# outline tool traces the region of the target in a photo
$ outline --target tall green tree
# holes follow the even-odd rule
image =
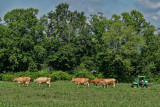
[[[39,64],[36,59],[36,57],[45,52],[45,49],[42,49],[44,48],[38,45],[41,44],[42,40],[42,35],[43,37],[41,26],[42,25],[38,24],[38,19],[36,15],[38,14],[38,9],[29,8],[27,9],[15,9],[11,11],[6,13],[4,17],[4,20],[8,29],[10,30],[11,34],[8,34],[8,38],[12,40],[14,43],[10,48],[9,53],[8,60],[11,65],[10,70],[17,71],[28,71],[26,70],[32,71],[36,71],[38,68]]]
[[[8,37],[10,36],[8,35],[11,35],[11,30],[9,28],[2,24],[0,24],[0,42],[1,40],[0,45],[0,72],[11,70],[10,68],[11,66],[11,62],[10,64],[8,59],[10,55],[9,53],[10,49],[13,49],[11,48],[14,43],[14,41]]]
[[[129,76],[134,75],[135,75],[136,67],[136,56],[140,54],[139,51],[138,47],[143,46],[143,41],[142,37],[138,34],[136,32],[133,28],[133,26],[127,26],[127,24],[120,20],[120,16],[114,15],[113,15],[108,25],[107,24],[107,29],[102,38],[106,47],[104,49],[99,55],[102,61],[100,66],[100,70],[105,73],[103,74],[110,77],[114,77],[121,81],[129,79],[129,77]],[[131,80],[127,80],[129,81]]]
[[[38,9],[31,8],[25,9],[15,9],[6,13],[4,17],[4,24],[0,22],[0,72],[7,71],[12,71],[16,72],[23,71],[36,71],[44,68],[45,67],[49,67],[50,69],[66,71],[70,73],[88,70],[88,71],[95,70],[99,73],[106,77],[113,77],[122,82],[127,82],[131,81],[133,76],[139,75],[143,75],[160,77],[159,69],[160,63],[160,47],[160,35],[159,30],[156,30],[155,26],[148,23],[140,12],[136,10],[132,10],[131,12],[124,12],[120,15],[113,14],[111,19],[107,19],[100,11],[98,14],[92,15],[88,18],[86,17],[84,12],[73,11],[69,10],[69,5],[66,3],[62,3],[57,5],[55,11],[51,11],[46,15],[44,15],[38,19],[37,17],[38,13]]]
[[[137,59],[137,63],[139,63],[139,65],[137,65],[137,70],[139,74],[148,75],[152,73],[150,72],[155,72],[156,70],[156,64],[155,60],[156,58],[155,53],[157,53],[158,47],[158,42],[159,44],[158,38],[154,35],[156,34],[154,34],[156,30],[154,26],[149,24],[144,18],[142,14],[139,11],[133,10],[129,13],[125,12],[121,14],[123,17],[123,22],[127,24],[128,25],[132,25],[137,33],[141,35],[143,38],[143,40],[145,44],[144,46],[139,48],[140,52],[140,54],[138,58]]]
[[[87,19],[83,12],[79,12],[75,11],[73,12],[69,10],[69,5],[65,3],[62,3],[57,6],[55,11],[54,12],[52,11],[48,13],[48,21],[49,19],[47,26],[47,33],[48,41],[50,41],[50,44],[47,45],[48,49],[47,49],[49,65],[54,69],[60,69],[66,71],[72,70],[73,68],[81,63],[81,57],[82,57],[87,54],[91,54],[90,53],[87,48],[90,47],[90,43],[87,41],[91,40],[89,34],[90,31],[89,26],[86,22]]]
[[[133,26],[133,27],[137,33],[141,33],[145,27],[146,28],[149,24],[150,23],[147,23],[142,14],[142,13],[136,10],[132,10],[130,13],[126,12],[124,12],[121,14],[122,18],[122,21],[128,25],[126,26],[131,26],[129,25]]]
[[[140,67],[141,71],[140,73],[146,75],[150,75],[152,72],[153,74],[157,72],[157,67],[158,67],[157,65],[159,61],[158,58],[157,54],[158,56],[159,44],[159,39],[157,34],[157,37],[154,33],[155,31],[155,27],[153,25],[149,25],[146,30],[144,30],[142,35],[143,35],[145,43],[146,43],[146,45],[142,47],[141,48],[140,63],[142,66]]]

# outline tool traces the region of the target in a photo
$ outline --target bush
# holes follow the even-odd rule
[[[76,73],[75,75],[76,77],[85,78],[94,79],[95,77],[93,74],[85,69],[81,71]]]
[[[48,72],[43,70],[44,71],[32,72],[19,72],[14,74],[15,77],[20,77],[24,76],[31,77],[31,81],[32,81],[37,78],[40,77],[48,77],[49,75],[49,73]]]
[[[49,73],[47,71],[43,70],[39,71],[38,72],[38,76],[41,77],[48,77],[49,75]]]
[[[33,75],[30,75],[31,79],[31,81],[32,81],[37,78],[40,77],[49,77],[49,75],[48,71],[42,70],[41,71],[35,72],[30,73]]]
[[[2,78],[3,74],[0,74],[0,80],[2,80]]]
[[[156,80],[158,81],[151,81],[158,84],[160,84],[160,79]]]
[[[7,73],[5,74],[1,74],[1,79],[4,81],[12,81],[14,77],[15,76],[11,73]]]
[[[99,72],[97,72],[93,74],[96,78],[105,78],[103,73]]]
[[[159,84],[160,82],[160,73],[156,73],[158,74],[151,74],[153,75],[150,74],[147,78],[148,81],[149,79],[149,82]],[[159,72],[159,71],[158,70],[158,72]]]
[[[8,73],[0,74],[0,79],[4,81],[12,81],[13,79],[13,78],[25,76],[31,77],[31,81],[32,81],[37,78],[40,77],[51,77],[52,82],[53,81],[62,80],[70,80],[71,79],[71,75],[68,74],[68,73],[61,71],[50,71],[40,70],[42,71],[34,72],[22,72],[12,73]]]
[[[30,76],[31,74],[31,72],[18,72],[13,75],[16,77]]]
[[[71,75],[68,74],[68,73],[61,71],[57,71],[53,72],[52,74],[50,74],[49,78],[50,76],[52,81],[63,80],[70,80],[71,79]]]

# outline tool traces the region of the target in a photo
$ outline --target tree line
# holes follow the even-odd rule
[[[82,70],[93,71],[95,76],[100,75],[104,77],[110,77],[118,79],[120,81],[130,81],[134,76],[141,75],[145,75],[151,78],[156,79],[160,77],[160,35],[159,31],[156,27],[145,20],[141,12],[134,10],[130,12],[124,12],[119,15],[115,14],[114,13],[110,19],[105,18],[102,12],[98,12],[98,14],[92,15],[89,17],[86,16],[84,12],[73,11],[69,10],[69,5],[65,3],[60,3],[62,4],[57,5],[55,11],[51,11],[44,15],[39,18],[37,17],[39,9],[30,8],[24,9],[14,9],[6,13],[3,18],[4,23],[0,22],[0,73],[9,72],[28,72],[36,72],[43,69],[56,70],[61,70],[68,73],[73,74]]]

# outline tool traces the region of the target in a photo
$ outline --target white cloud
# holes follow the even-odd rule
[[[159,17],[160,15],[160,10],[157,12],[156,13]]]
[[[150,0],[137,0],[137,3],[147,8],[154,9],[160,8],[160,1],[159,0],[156,2],[154,2]]]
[[[92,2],[100,2],[102,0],[89,0]]]
[[[95,13],[98,9],[99,10],[100,7],[99,6],[93,7],[88,6],[87,10],[91,13]]]
[[[73,2],[78,0],[61,0],[61,2]]]
[[[158,20],[158,16],[152,16],[152,19],[156,21]]]

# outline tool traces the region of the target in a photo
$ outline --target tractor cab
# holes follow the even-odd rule
[[[141,87],[142,89],[143,87],[150,88],[151,87],[151,83],[147,83],[149,82],[147,81],[145,76],[137,76],[134,82],[132,82],[132,87],[135,88]]]

